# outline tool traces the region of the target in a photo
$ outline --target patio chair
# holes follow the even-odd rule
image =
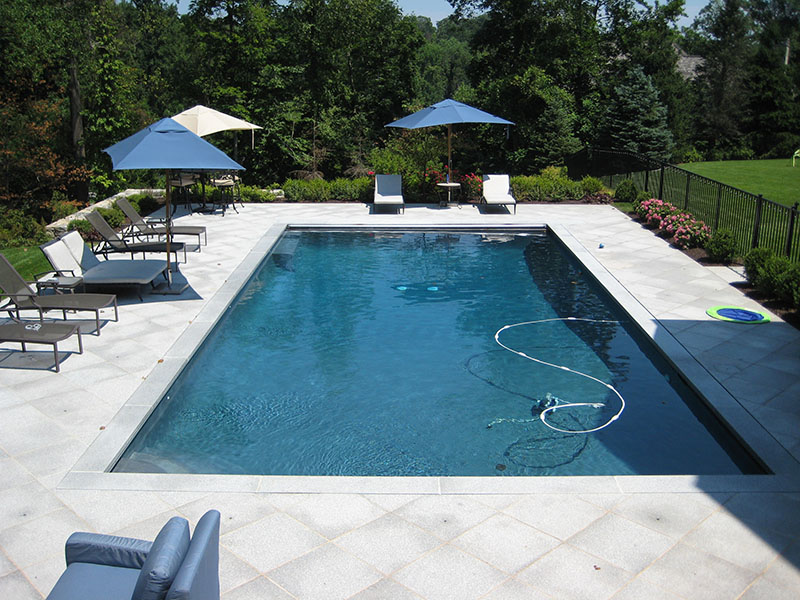
[[[236,203],[237,199],[242,208],[244,206],[239,189],[240,178],[233,174],[224,174],[216,178],[212,178],[209,182],[217,192],[212,194],[211,201],[213,205],[221,207],[224,216],[228,206],[232,207],[237,214]]]
[[[46,323],[24,322],[14,320],[0,324],[0,342],[20,343],[22,347],[22,352],[27,352],[27,344],[39,344],[52,345],[54,354],[55,366],[55,372],[60,372],[60,365],[58,343],[77,334],[79,348],[78,353],[82,355],[83,349],[79,324],[73,323]]]
[[[126,198],[120,198],[115,202],[131,223],[128,234],[134,237],[157,237],[166,236],[166,227],[163,220],[160,220],[157,225],[142,218]],[[198,250],[201,246],[201,237],[203,237],[207,246],[207,232],[205,226],[171,225],[170,229],[171,235],[191,235],[197,237]]]
[[[109,252],[116,253],[130,253],[133,260],[135,253],[141,252],[143,255],[148,252],[155,253],[164,253],[168,250],[166,242],[129,242],[112,228],[99,212],[93,211],[86,215],[86,218],[103,239],[103,243],[98,248],[94,250],[95,254],[102,254],[107,260]],[[184,251],[184,262],[186,262],[186,250],[183,242],[170,242],[170,253],[174,252],[176,263],[179,249]]]
[[[401,175],[391,175],[384,174],[375,176],[374,207],[383,205],[400,206],[403,213],[405,204],[402,194],[402,179]]]
[[[111,535],[76,532],[67,539],[65,551],[67,567],[48,596],[46,600],[106,600],[112,598],[136,600],[220,600],[219,571],[219,540],[220,512],[211,509],[201,517],[190,540],[189,523],[182,517],[172,517],[161,530],[153,542]]]
[[[516,213],[516,201],[511,193],[509,175],[505,174],[492,174],[483,176],[483,191],[482,202],[488,205],[514,205],[514,213]]]
[[[72,231],[60,238],[55,239],[40,246],[42,250],[54,268],[52,273],[57,276],[73,276],[82,277],[84,286],[101,286],[108,287],[135,286],[138,292],[140,287],[148,284],[155,286],[154,280],[161,274],[167,280],[167,263],[163,260],[146,260],[118,259],[101,261],[90,251],[77,231]]]
[[[4,256],[0,253],[0,286],[7,297],[7,302],[2,308],[11,314],[15,313],[19,320],[21,310],[36,310],[39,314],[39,320],[42,321],[44,312],[55,310],[62,310],[63,318],[67,320],[67,311],[89,311],[95,313],[96,329],[98,336],[100,332],[100,310],[114,306],[114,321],[118,321],[118,311],[116,295],[110,294],[103,294],[83,293],[71,294],[37,295]]]

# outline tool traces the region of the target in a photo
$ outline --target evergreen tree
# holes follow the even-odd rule
[[[667,112],[650,78],[646,75],[641,67],[633,67],[628,71],[620,82],[613,88],[607,101],[606,111],[600,122],[598,144],[605,147],[639,153],[655,158],[666,160],[671,156],[673,139],[667,123]]]

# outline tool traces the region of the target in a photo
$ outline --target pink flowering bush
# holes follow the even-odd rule
[[[459,180],[464,197],[472,199],[479,199],[482,195],[482,178],[474,173],[468,173],[460,177]]]
[[[691,214],[683,212],[670,203],[659,199],[654,198],[645,201],[634,203],[634,209],[638,216],[674,238],[673,243],[683,249],[702,247],[709,241],[711,233],[710,228],[702,221],[695,219]]]

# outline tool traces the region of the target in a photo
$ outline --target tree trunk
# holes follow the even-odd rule
[[[787,37],[785,47],[785,59],[784,64],[787,65],[789,64],[790,52],[790,38]]]
[[[79,166],[84,165],[86,156],[84,141],[84,130],[82,116],[81,92],[78,77],[78,71],[77,62],[74,56],[70,60],[69,72],[70,76],[68,92],[69,92],[71,123],[72,142],[74,159]],[[88,202],[88,181],[80,181],[75,184],[74,191],[77,200],[83,203]]]

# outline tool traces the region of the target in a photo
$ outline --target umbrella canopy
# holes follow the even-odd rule
[[[244,170],[243,166],[234,161],[223,152],[172,119],[164,118],[121,141],[103,150],[111,156],[114,170],[133,169],[161,169],[194,171],[213,170]]]
[[[171,171],[220,171],[243,170],[242,166],[230,158],[226,154],[170,118],[164,118],[117,143],[103,150],[111,157],[114,170],[139,169],[163,169],[167,171],[166,186],[167,266],[170,260],[169,245],[171,241],[170,230],[171,225],[170,210],[170,187]]]
[[[254,130],[262,127],[202,105],[197,105],[171,117],[172,119],[183,125],[199,136],[203,137],[220,131],[233,130],[251,130],[251,144],[254,144]]]
[[[442,125],[448,125],[448,182],[450,177],[451,165],[451,145],[452,125],[460,123],[483,123],[513,125],[514,123],[463,103],[450,99],[446,99],[386,125],[388,127],[394,127],[412,129]]]

